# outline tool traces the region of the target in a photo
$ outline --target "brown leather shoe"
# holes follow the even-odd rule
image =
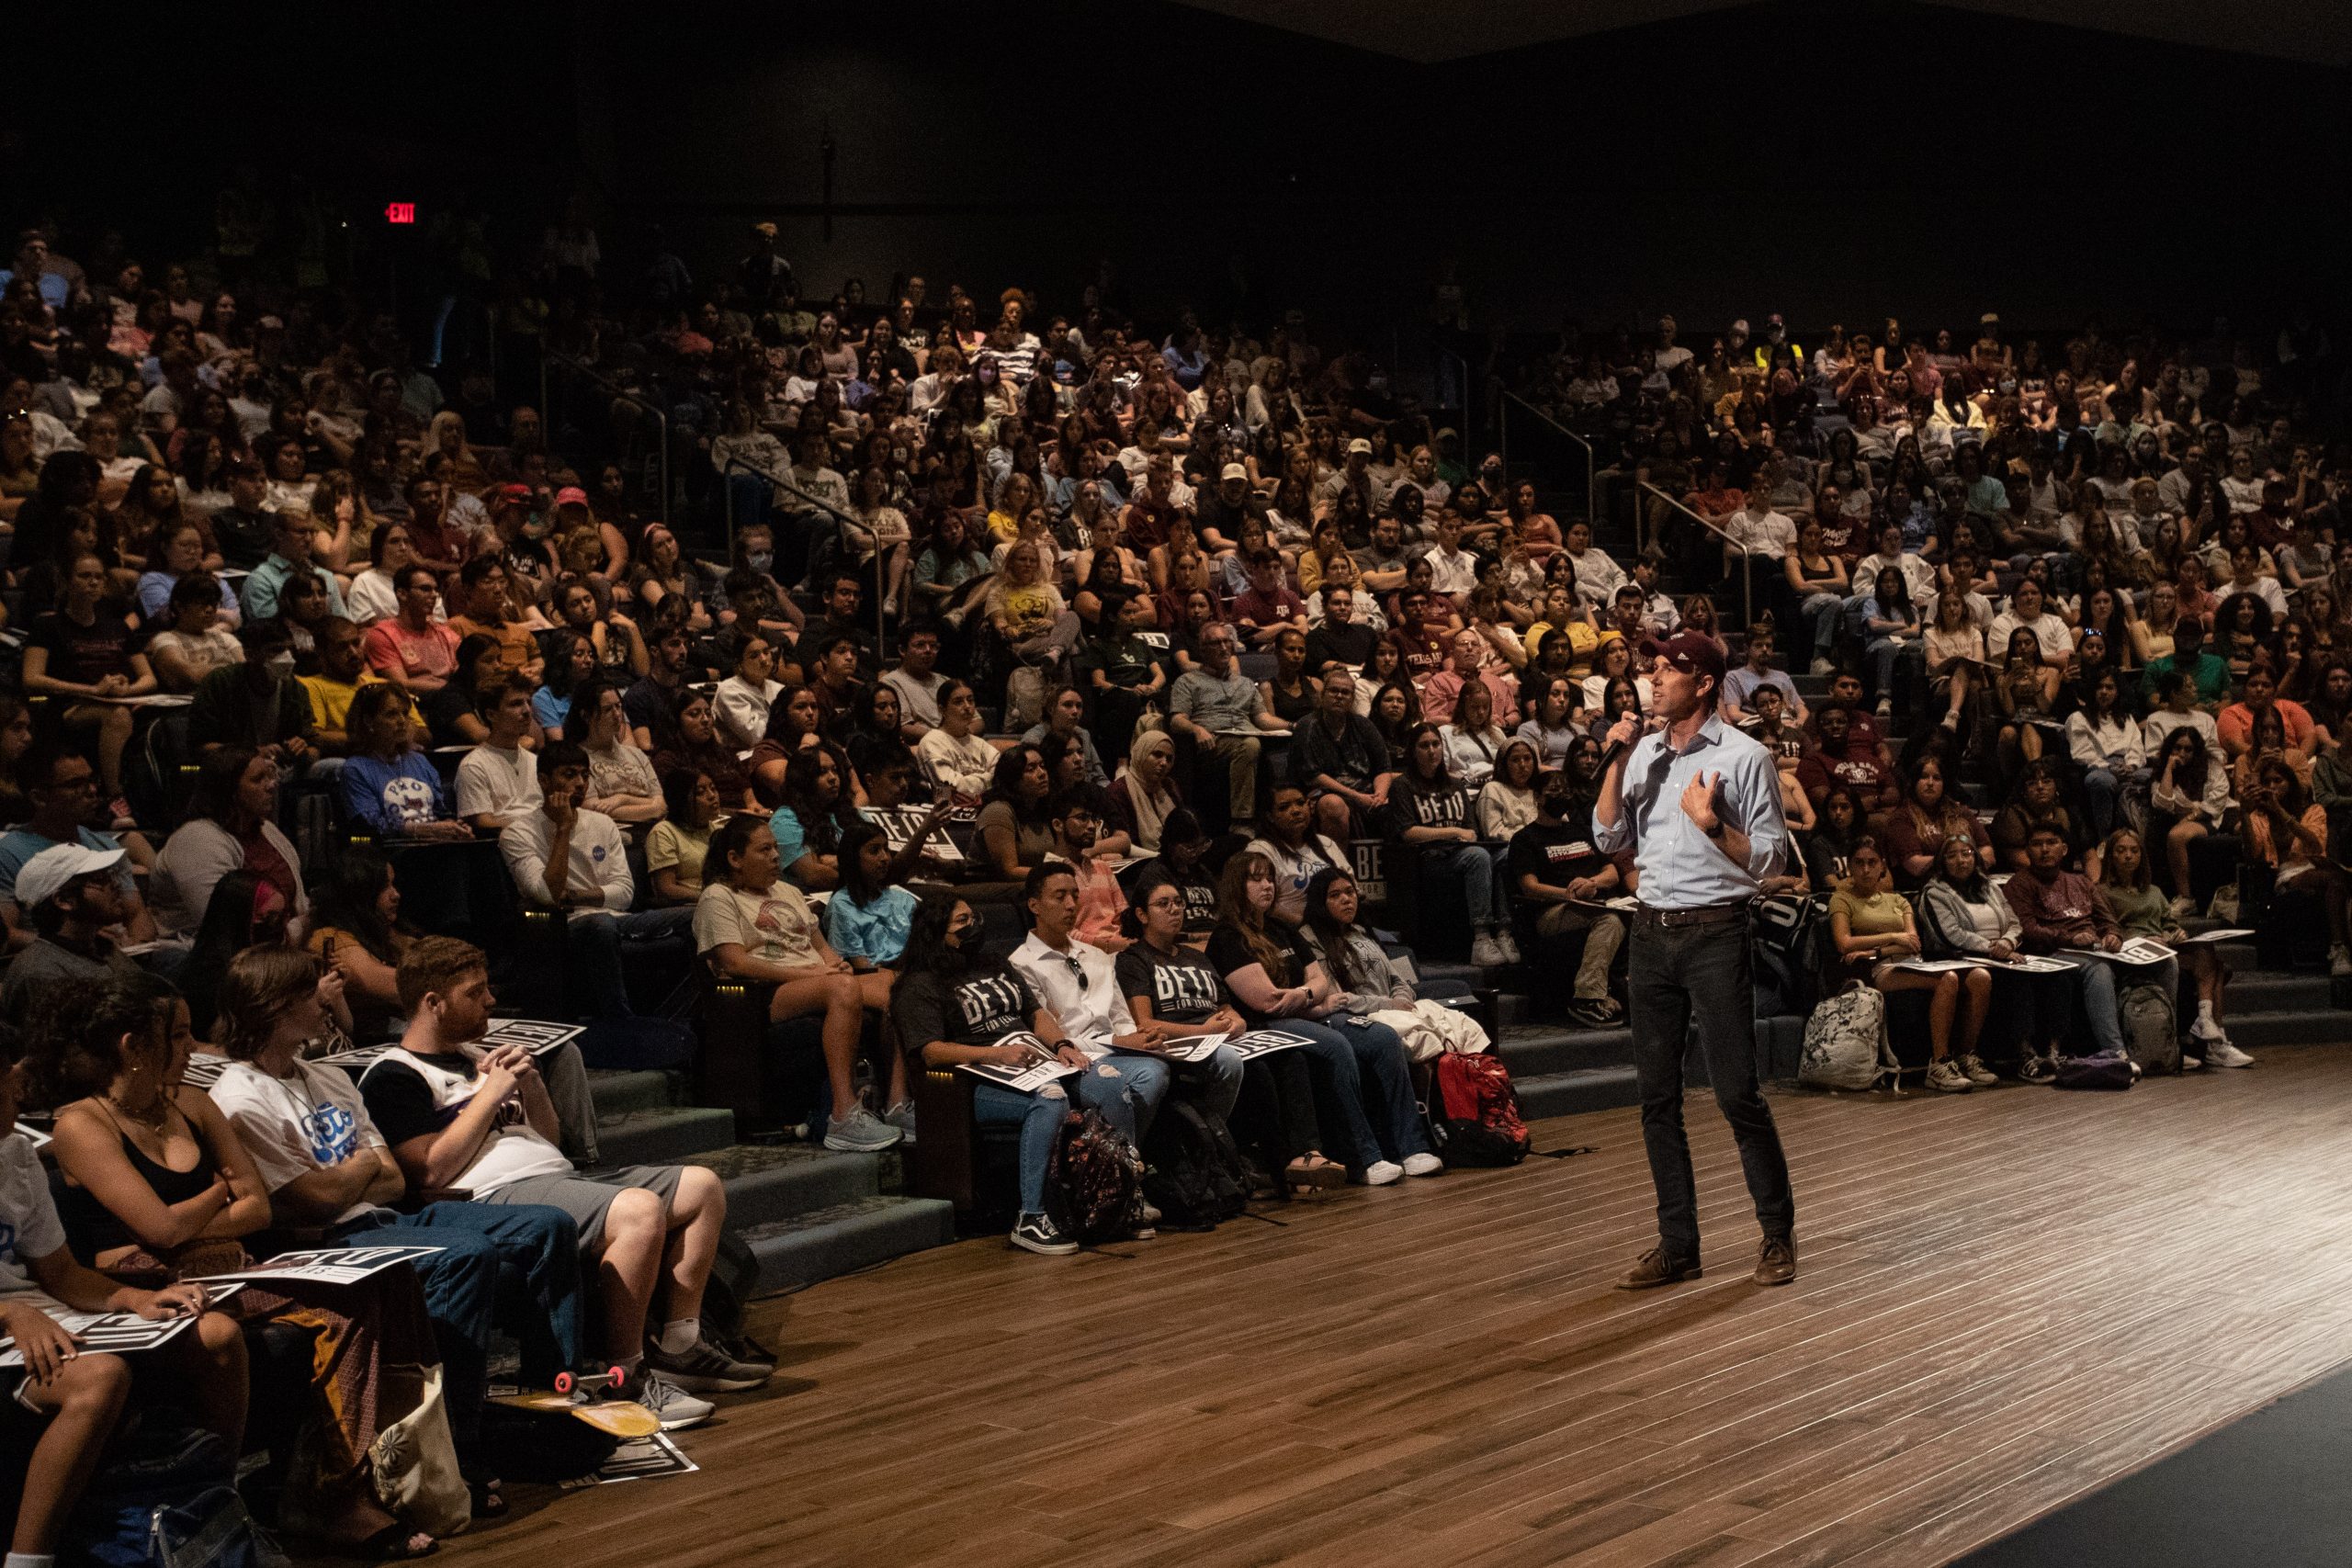
[[[1793,1236],[1781,1238],[1766,1237],[1760,1245],[1758,1262],[1753,1276],[1754,1281],[1760,1286],[1782,1285],[1793,1281],[1796,1270],[1796,1253]]]
[[[1615,1288],[1622,1291],[1634,1291],[1657,1288],[1702,1277],[1701,1265],[1697,1259],[1677,1260],[1670,1258],[1663,1247],[1654,1247],[1643,1255],[1634,1266],[1616,1282]]]

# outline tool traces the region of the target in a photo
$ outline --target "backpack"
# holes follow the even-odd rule
[[[2176,1075],[2183,1071],[2174,998],[2159,985],[2139,984],[2122,988],[2118,1004],[2120,1029],[2131,1060],[2137,1063],[2144,1074]]]
[[[1810,1011],[1820,990],[1817,980],[1822,965],[1822,934],[1826,929],[1823,904],[1811,898],[1772,897],[1757,899],[1751,907],[1752,975],[1757,1017],[1802,1016]]]
[[[1817,1089],[1867,1090],[1895,1071],[1897,1066],[1885,1040],[1885,1000],[1879,991],[1857,982],[1841,993],[1825,998],[1815,1008],[1805,1025],[1798,1077],[1801,1084]]]
[[[1240,1214],[1246,1207],[1250,1188],[1250,1173],[1223,1119],[1205,1113],[1191,1102],[1170,1096],[1161,1104],[1145,1145],[1144,1197],[1161,1212],[1161,1226],[1190,1230],[1211,1230],[1221,1221]]]
[[[1048,1165],[1046,1193],[1048,1215],[1065,1236],[1082,1244],[1125,1237],[1142,1223],[1144,1163],[1136,1150],[1095,1111],[1089,1109],[1069,1113]]]
[[[2132,1058],[2121,1051],[2076,1057],[2063,1055],[2058,1059],[2053,1084],[2060,1089],[2103,1090],[2123,1090],[2132,1087],[2134,1076]]]
[[[223,1438],[206,1429],[151,1427],[137,1439],[134,1451],[96,1476],[68,1526],[62,1556],[82,1558],[112,1568],[286,1568],[288,1560],[273,1539],[253,1520],[233,1484],[235,1460]]]
[[[745,1333],[744,1321],[746,1305],[760,1294],[761,1260],[741,1235],[729,1229],[720,1235],[718,1249],[707,1280],[700,1317],[705,1337],[714,1345],[741,1359],[775,1361],[775,1354]]]
[[[1494,1055],[1448,1052],[1435,1059],[1431,1071],[1431,1097],[1428,1120],[1438,1154],[1452,1167],[1505,1167],[1518,1165],[1529,1153],[1531,1142],[1508,1067]]]

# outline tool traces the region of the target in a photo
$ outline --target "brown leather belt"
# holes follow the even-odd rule
[[[1725,923],[1746,919],[1749,907],[1746,901],[1693,908],[1662,909],[1644,905],[1637,908],[1634,919],[1635,929],[1659,929],[1666,930]]]

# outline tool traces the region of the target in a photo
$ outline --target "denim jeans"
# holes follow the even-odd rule
[[[485,1394],[490,1334],[503,1299],[517,1308],[507,1326],[523,1344],[523,1381],[526,1386],[547,1386],[555,1372],[582,1365],[581,1283],[576,1225],[566,1213],[552,1206],[435,1202],[407,1215],[379,1209],[330,1232],[330,1245],[362,1247],[413,1242],[444,1249],[413,1263],[444,1357],[445,1387],[454,1442],[470,1459]],[[430,1231],[431,1235],[394,1236],[393,1232]]]
[[[690,907],[612,913],[602,911],[572,918],[567,929],[566,961],[570,991],[580,999],[585,1016],[600,1019],[624,1019],[636,1016],[627,991],[623,955],[624,944],[680,935],[690,930],[694,912]]]
[[[2123,984],[2149,984],[2156,987],[2177,1003],[2177,958],[2157,966],[2137,966],[2126,976],[2120,976],[2117,965],[2097,961],[2082,961],[2075,978],[2075,997],[2082,1011],[2084,1030],[2072,1035],[2078,1042],[2086,1032],[2096,1053],[2115,1054],[2128,1049],[2120,1030],[2120,993]]]
[[[1865,656],[1869,670],[1870,701],[1891,700],[1895,694],[1897,663],[1917,661],[1922,649],[1917,641],[1899,643],[1889,637],[1872,636],[1866,644]]]
[[[1838,593],[1823,592],[1807,594],[1797,612],[1801,622],[1807,629],[1798,648],[1811,646],[1815,657],[1829,657],[1833,651],[1846,599]]]
[[[1508,852],[1508,845],[1459,844],[1421,848],[1421,869],[1424,887],[1442,886],[1446,878],[1456,879],[1464,891],[1463,899],[1475,926],[1507,917],[1504,895],[1507,878],[1498,874],[1498,866]]]
[[[2120,775],[2104,766],[2086,769],[2083,780],[2086,809],[2093,838],[2103,840],[2114,827],[2120,802],[2131,792],[2147,787],[2152,773],[2145,768],[2130,770]]]
[[[1139,1148],[1171,1080],[1170,1066],[1163,1060],[1148,1056],[1111,1054],[1099,1058],[1077,1078],[1062,1080],[1074,1091],[1079,1105],[1095,1111],[1130,1143]]]
[[[1793,1231],[1793,1202],[1786,1161],[1769,1107],[1760,1093],[1756,1071],[1748,937],[1746,919],[1667,929],[1637,922],[1632,933],[1629,964],[1630,1019],[1641,1095],[1644,1140],[1657,1194],[1660,1246],[1677,1261],[1699,1257],[1695,1184],[1683,1118],[1685,1050],[1693,1029],[1721,1111],[1734,1134],[1759,1225],[1767,1237],[1785,1238]]]
[[[1408,1058],[1400,1037],[1389,1026],[1335,1013],[1317,1021],[1286,1018],[1269,1021],[1268,1027],[1306,1038],[1309,1065],[1337,1110],[1348,1147],[1334,1154],[1357,1171],[1383,1159],[1396,1161],[1430,1149],[1412,1089]]]
[[[1201,1109],[1221,1119],[1228,1119],[1240,1095],[1244,1076],[1244,1062],[1229,1046],[1220,1046],[1206,1061],[1191,1064],[1171,1064],[1175,1088],[1198,1102]]]
[[[975,1086],[973,1101],[976,1122],[986,1125],[1018,1125],[1021,1129],[1018,1166],[1019,1207],[1024,1216],[1045,1212],[1045,1185],[1052,1151],[1071,1102],[1057,1084],[1036,1094],[1026,1094],[984,1081]]]

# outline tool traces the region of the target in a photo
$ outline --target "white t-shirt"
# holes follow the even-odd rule
[[[922,738],[915,750],[936,784],[974,799],[983,795],[989,787],[1000,755],[996,748],[976,733],[958,740],[943,728],[933,728]]]
[[[511,1099],[502,1108],[496,1123],[485,1135],[470,1165],[450,1184],[483,1196],[527,1178],[571,1175],[573,1168],[562,1153],[529,1126],[518,1101]],[[471,1100],[481,1083],[475,1065],[469,1060],[462,1074],[445,1065],[450,1057],[431,1062],[396,1046],[369,1067],[360,1080],[363,1095],[371,1087],[385,1094],[402,1076],[421,1084],[437,1127],[444,1130]],[[394,1117],[399,1099],[387,1099],[386,1117]]]
[[[32,1294],[46,1300],[28,1269],[29,1261],[52,1255],[66,1245],[66,1235],[51,1198],[46,1174],[28,1138],[13,1132],[0,1141],[0,1296]]]
[[[272,1194],[313,1171],[339,1165],[363,1151],[384,1146],[385,1142],[368,1116],[356,1085],[343,1070],[298,1059],[286,1078],[273,1077],[247,1062],[230,1062],[207,1092],[232,1123]],[[373,1206],[362,1200],[337,1215],[338,1223],[366,1214]]]
[[[937,728],[942,721],[936,697],[947,678],[935,671],[928,677],[920,677],[903,669],[895,669],[882,673],[880,680],[899,694],[903,722],[919,722],[931,728]]]
[[[537,775],[536,754],[519,748],[503,749],[485,744],[475,747],[459,761],[456,780],[458,815],[468,818],[487,815],[511,819],[537,812],[544,799]]]
[[[621,912],[630,908],[635,890],[623,835],[608,815],[584,808],[577,811],[568,847],[566,887],[571,894],[601,894],[604,911]],[[526,901],[540,908],[549,906],[543,876],[553,838],[553,824],[543,810],[534,810],[512,821],[500,832],[499,846],[511,875]],[[594,908],[572,908],[570,919],[598,913]]]
[[[814,942],[819,933],[817,918],[799,890],[779,880],[763,895],[747,894],[724,882],[707,882],[695,907],[693,928],[697,952],[707,953],[726,943],[741,945],[748,955],[762,962],[795,967],[813,966],[822,961]]]

